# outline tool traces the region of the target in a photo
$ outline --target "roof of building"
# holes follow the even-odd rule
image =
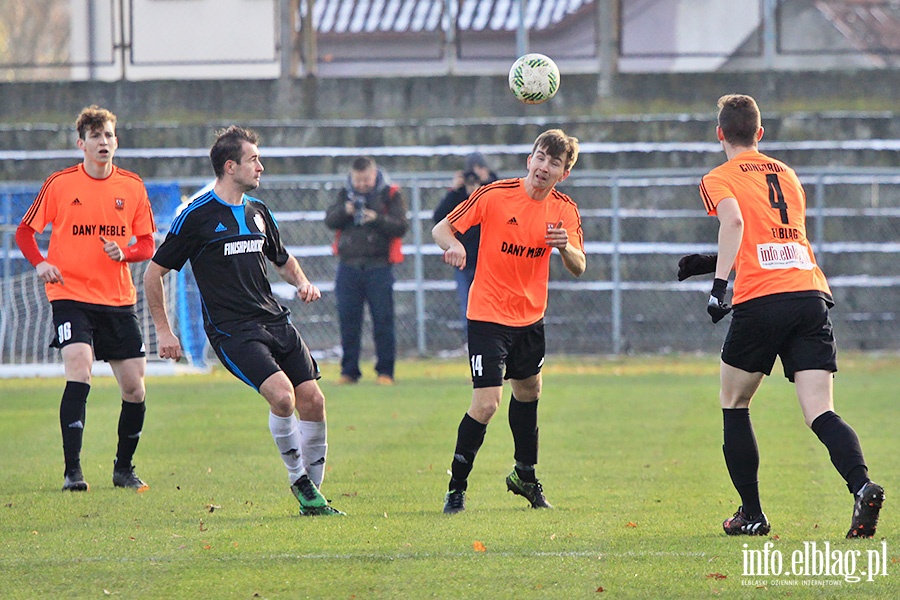
[[[444,0],[318,0],[314,5],[313,17],[318,33],[384,33],[440,31],[448,3]],[[519,0],[462,0],[458,6],[456,2],[449,3],[451,11],[450,18],[456,17],[457,28],[463,30],[516,31],[519,21]],[[531,31],[546,29],[557,24],[586,5],[593,4],[594,0],[544,0],[526,2],[525,27]]]

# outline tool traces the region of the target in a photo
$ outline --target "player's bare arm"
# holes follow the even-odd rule
[[[183,355],[183,351],[179,340],[172,331],[167,314],[163,277],[171,270],[161,266],[155,262],[150,261],[144,276],[144,291],[149,311],[153,320],[157,335],[158,354],[162,358],[167,359],[180,360]]]
[[[446,217],[436,224],[432,230],[433,239],[444,252],[443,259],[445,263],[456,267],[461,270],[465,268],[466,264],[466,250],[462,244],[455,236],[456,231]]]
[[[739,205],[735,198],[724,198],[716,207],[716,211],[720,223],[718,237],[718,256],[714,278],[727,280],[730,274],[742,240],[744,224]]]
[[[570,244],[567,231],[561,222],[554,227],[548,228],[545,236],[545,240],[548,245],[553,248],[557,248],[565,266],[573,275],[577,277],[584,273],[586,266],[586,256],[584,252]]]
[[[297,288],[297,296],[306,303],[310,303],[321,299],[321,292],[318,287],[312,284],[306,276],[300,265],[298,260],[294,257],[290,256],[287,262],[282,267],[275,266],[278,273],[284,280]]]

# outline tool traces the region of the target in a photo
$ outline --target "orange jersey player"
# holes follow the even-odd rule
[[[733,310],[733,317],[720,353],[720,401],[723,414],[724,454],[727,469],[742,504],[722,525],[726,535],[767,535],[772,527],[762,509],[758,487],[759,453],[748,410],[763,377],[771,373],[776,358],[780,358],[785,376],[793,383],[805,421],[829,452],[832,462],[854,496],[854,508],[848,538],[873,537],[884,497],[883,487],[871,481],[856,432],[834,412],[833,375],[837,370],[837,351],[829,309],[834,303],[825,276],[817,264],[806,234],[805,220],[806,198],[798,177],[787,164],[759,153],[757,144],[763,137],[759,108],[751,96],[732,94],[719,98],[716,133],[728,160],[702,178],[700,189],[706,212],[719,218],[718,256],[689,255],[679,261],[679,279],[696,274],[715,272],[715,278],[706,309],[715,324]],[[733,268],[735,272],[733,307],[725,303],[727,280]]]
[[[145,355],[141,331],[135,311],[136,293],[128,263],[148,260],[153,255],[155,224],[147,193],[141,178],[112,164],[118,144],[115,130],[116,116],[108,110],[92,105],[81,112],[76,122],[77,145],[84,155],[82,163],[50,175],[16,231],[16,241],[44,284],[52,309],[55,332],[51,346],[61,349],[67,383],[59,406],[65,464],[63,491],[88,491],[80,462],[87,401],[90,388],[93,359],[108,361],[119,385],[122,401],[118,429],[119,438],[112,480],[114,486],[142,491],[149,488],[135,473],[132,461],[143,427],[145,408]],[[35,241],[35,233],[42,231],[52,224],[48,255],[45,260]],[[128,245],[133,236],[137,242]]]
[[[580,217],[575,203],[554,186],[568,177],[578,157],[578,140],[555,128],[539,135],[526,162],[528,171],[525,177],[498,181],[477,189],[433,228],[433,238],[444,251],[444,262],[463,270],[469,258],[463,245],[455,235],[477,225],[481,228],[476,270],[469,297],[467,312],[468,351],[473,385],[472,403],[460,423],[443,512],[450,515],[464,511],[468,477],[489,423],[501,403],[503,379],[511,380],[512,392],[509,408],[509,421],[513,436],[515,467],[505,480],[508,490],[527,499],[533,508],[551,508],[535,475],[538,444],[537,407],[542,388],[541,371],[545,352],[544,315],[547,305],[550,255],[555,247],[568,271],[578,277],[585,271],[586,263]]]
[[[140,176],[110,164],[109,175],[102,179],[91,176],[83,163],[54,173],[46,180],[36,199],[22,220],[20,227],[30,236],[53,224],[46,262],[56,267],[62,286],[51,280],[44,280],[48,300],[70,300],[105,306],[127,306],[136,304],[136,293],[128,263],[147,260],[153,251],[153,234],[156,230],[146,190]],[[132,237],[137,237],[138,244],[127,246]]]
[[[734,262],[734,270],[741,275],[735,281],[733,304],[772,294],[792,292],[816,292],[830,302],[831,292],[823,273],[817,264],[806,234],[806,197],[799,180],[793,170],[782,162],[764,155],[757,150],[749,150],[714,169],[701,179],[701,195],[708,214],[717,215],[716,207],[723,198],[744,198],[757,200],[742,202],[740,206],[744,224],[741,243]]]

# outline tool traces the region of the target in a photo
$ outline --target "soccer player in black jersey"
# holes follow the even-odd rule
[[[162,277],[172,269],[180,270],[189,259],[202,299],[205,332],[223,367],[259,392],[270,404],[269,427],[290,476],[291,489],[299,502],[301,515],[340,515],[344,513],[331,508],[319,491],[324,472],[326,449],[325,398],[317,382],[320,376],[319,368],[289,317],[289,310],[276,301],[267,278],[267,261],[273,263],[281,278],[297,288],[297,296],[308,304],[321,298],[320,290],[308,280],[296,258],[290,255],[283,245],[276,222],[263,202],[244,194],[259,187],[262,170],[256,132],[234,126],[219,132],[209,154],[217,178],[213,189],[197,198],[175,219],[166,238],[153,257],[144,277],[145,293],[157,333],[159,357],[178,360],[184,352],[168,321]]]

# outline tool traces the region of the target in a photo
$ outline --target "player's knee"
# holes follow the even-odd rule
[[[469,411],[472,418],[481,423],[486,424],[491,420],[498,410],[498,404],[494,402],[482,402],[474,404]]]
[[[144,402],[146,394],[146,389],[144,384],[130,386],[121,388],[122,395],[122,399],[131,403],[140,403]]]

